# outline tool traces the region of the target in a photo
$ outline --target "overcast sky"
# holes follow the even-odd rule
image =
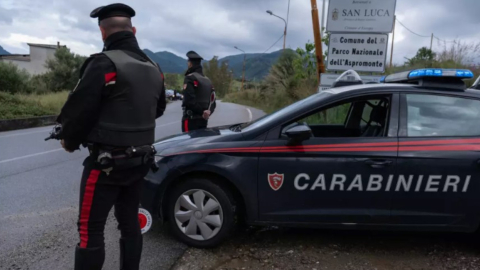
[[[241,53],[232,47],[236,46],[250,53],[265,52],[283,33],[284,21],[269,15],[264,11],[269,10],[286,19],[287,15],[288,0],[179,0],[175,1],[157,0],[126,0],[122,2],[133,7],[137,13],[133,20],[141,47],[155,51],[169,51],[183,57],[187,51],[194,50],[208,60],[214,55],[223,56]],[[54,44],[58,41],[72,49],[75,53],[87,55],[101,51],[102,43],[96,20],[88,17],[93,8],[113,2],[102,0],[0,0],[0,45],[12,53],[28,53],[26,42]],[[438,37],[445,40],[459,38],[468,42],[480,41],[480,17],[478,13],[480,6],[480,0],[397,0],[396,13],[398,19],[412,30],[422,35],[429,36],[432,32]],[[287,38],[287,47],[294,49],[304,45],[308,40],[313,41],[310,0],[291,0]],[[402,63],[405,57],[412,57],[420,46],[430,46],[430,38],[424,38],[413,35],[397,23],[396,27],[394,59],[394,63]],[[281,49],[283,40],[279,41],[270,51]],[[440,49],[440,44],[435,40],[433,49]],[[321,15],[322,0],[317,0]]]

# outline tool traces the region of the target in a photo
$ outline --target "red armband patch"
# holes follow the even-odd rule
[[[117,76],[116,72],[113,72],[105,74],[105,83],[106,87],[107,85],[111,85],[116,83],[116,74]]]
[[[195,81],[193,82],[195,87],[198,87],[198,81]]]

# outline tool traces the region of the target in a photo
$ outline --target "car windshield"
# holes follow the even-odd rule
[[[273,120],[273,119],[281,117],[297,109],[308,105],[313,102],[316,102],[325,98],[332,95],[332,93],[320,92],[304,99],[298,101],[290,105],[270,114],[268,114],[254,121],[247,123],[242,126],[242,130],[246,131],[249,130],[254,129],[263,125]]]

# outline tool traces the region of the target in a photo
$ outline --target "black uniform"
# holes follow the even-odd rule
[[[211,93],[215,91],[211,82],[203,73],[202,66],[200,65],[195,65],[188,69],[185,75],[184,84],[184,97],[182,105],[184,111],[182,119],[182,131],[187,132],[193,130],[206,128],[208,124],[208,120],[204,119],[203,116],[204,111],[209,109],[209,104],[211,115],[215,110],[217,102],[213,101],[210,106]],[[199,55],[191,51],[186,55],[190,59],[202,59]]]
[[[128,31],[122,31],[110,35],[105,41],[103,53],[96,54],[87,59],[82,68],[79,82],[68,98],[57,121],[62,124],[62,135],[66,149],[72,151],[78,149],[81,144],[88,147],[90,154],[83,163],[84,167],[81,183],[78,226],[80,241],[76,248],[75,257],[75,269],[102,269],[105,255],[103,233],[109,211],[115,205],[115,213],[121,232],[120,246],[121,256],[121,269],[138,269],[142,248],[142,238],[138,218],[138,210],[141,184],[150,167],[152,150],[151,145],[154,141],[155,119],[163,115],[166,106],[163,74],[158,66],[142,52],[133,33]],[[133,9],[121,4],[106,6],[107,11],[113,12],[113,16],[132,16]],[[92,12],[92,17],[106,18],[101,8]],[[102,155],[106,156],[107,165],[97,162]],[[132,153],[146,153],[141,157],[125,156]],[[112,165],[112,159],[108,159],[108,154],[116,158]]]

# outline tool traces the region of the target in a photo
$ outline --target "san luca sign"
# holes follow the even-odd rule
[[[369,33],[391,33],[393,29],[394,17],[396,4],[396,0],[330,0],[328,9],[327,30],[329,32],[346,32]]]
[[[385,69],[385,63],[387,51],[388,39],[388,34],[361,34],[339,33],[332,33],[330,38],[327,67],[330,70],[344,70],[353,69],[357,71],[374,72],[383,72]]]

